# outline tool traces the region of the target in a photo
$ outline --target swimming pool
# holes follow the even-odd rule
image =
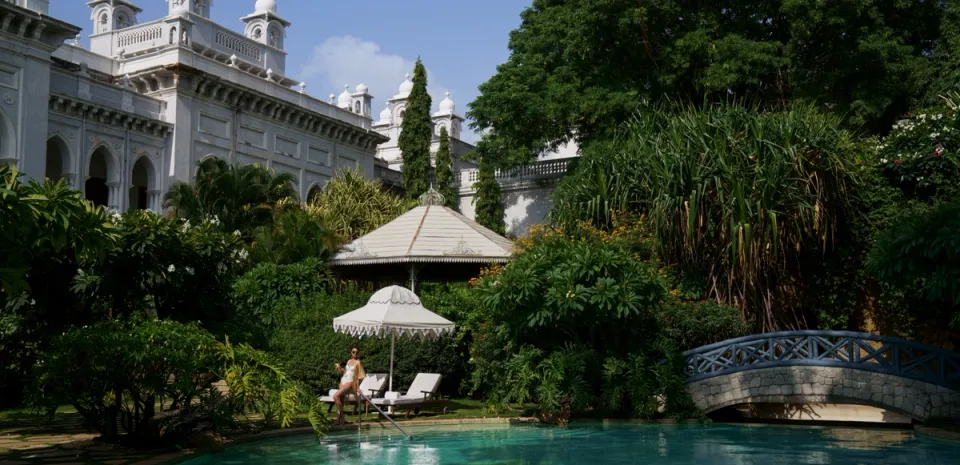
[[[497,465],[648,464],[745,465],[832,464],[857,465],[890,464],[935,465],[960,463],[960,446],[945,442],[920,438],[911,431],[871,429],[772,426],[608,424],[573,424],[568,429],[534,426],[485,425],[420,428],[408,429],[415,439],[409,440],[394,429],[331,434],[319,442],[311,435],[292,436],[237,445],[220,454],[201,456],[183,463],[190,465],[283,465],[287,464],[400,465]]]

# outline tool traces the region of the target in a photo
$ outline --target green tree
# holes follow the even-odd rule
[[[367,179],[359,169],[344,169],[338,171],[333,179],[329,181],[323,191],[317,194],[303,207],[306,212],[319,219],[338,236],[340,241],[352,241],[380,227],[409,210],[411,203],[385,190],[379,179]]]
[[[430,156],[430,147],[432,142],[433,126],[431,116],[432,101],[427,89],[427,76],[425,68],[419,57],[414,68],[413,88],[408,98],[408,102],[403,114],[403,118],[398,144],[402,154],[402,177],[405,190],[408,198],[416,199],[429,189]]]
[[[851,219],[863,214],[850,207],[860,183],[856,162],[869,153],[865,143],[839,127],[840,117],[822,114],[810,106],[798,106],[787,112],[760,112],[756,107],[732,104],[706,106],[658,104],[640,110],[617,145],[609,152],[588,152],[575,173],[557,190],[555,218],[566,227],[574,227],[579,219],[603,219],[607,209],[631,209],[648,214],[661,259],[686,273],[704,273],[714,298],[743,308],[748,318],[753,318],[761,331],[787,327],[807,327],[813,320],[806,310],[801,269],[807,260],[821,260],[845,235]]]
[[[0,169],[0,400],[0,405],[17,404],[23,393],[23,387],[40,351],[44,350],[52,337],[71,325],[87,324],[100,316],[97,311],[81,304],[71,290],[80,262],[101,258],[114,244],[116,233],[103,208],[92,205],[63,181],[42,183],[32,180],[23,183],[15,167],[3,165]]]
[[[250,257],[253,263],[264,263],[289,264],[298,262],[307,258],[314,258],[325,261],[335,252],[339,245],[339,241],[335,233],[330,231],[319,216],[312,215],[300,208],[285,210],[275,218],[273,224],[258,227],[253,232],[253,241],[250,247]]]
[[[480,158],[478,180],[473,186],[476,192],[473,202],[475,206],[475,218],[478,223],[500,234],[504,234],[506,227],[504,220],[504,209],[502,201],[502,190],[496,179],[496,173],[492,161],[488,158]]]
[[[878,279],[904,290],[916,300],[925,300],[928,304],[921,308],[928,314],[920,316],[942,322],[947,320],[952,328],[960,325],[960,202],[955,201],[937,207],[931,210],[906,215],[890,230],[880,235],[870,255],[868,268]]]
[[[459,211],[459,196],[456,185],[454,187],[453,166],[453,162],[451,154],[450,141],[449,135],[445,126],[442,126],[439,137],[439,148],[436,157],[436,161],[435,174],[438,192],[443,195],[446,200],[446,205],[455,210]]]
[[[164,206],[172,209],[177,216],[198,225],[208,219],[215,218],[222,230],[227,232],[240,231],[244,237],[250,237],[254,228],[272,223],[277,208],[298,198],[293,186],[296,180],[290,173],[278,173],[260,165],[231,165],[223,159],[212,157],[199,162],[197,175],[192,183],[179,182],[172,185],[164,198]]]
[[[921,92],[918,77],[939,33],[940,3],[891,0],[843,0],[824,2],[789,0],[726,0],[706,2],[684,0],[644,1],[600,0],[566,1],[536,0],[521,14],[521,25],[509,35],[510,57],[480,89],[481,95],[472,103],[469,112],[474,128],[487,133],[478,147],[483,154],[495,154],[506,164],[529,162],[569,140],[576,140],[583,147],[608,138],[632,114],[640,97],[655,100],[665,97],[699,102],[725,100],[731,95],[771,107],[780,107],[794,101],[813,102],[821,109],[843,116],[846,124],[884,132]]]
[[[207,222],[192,225],[176,218],[165,218],[149,211],[136,210],[115,218],[118,237],[116,244],[100,259],[85,261],[78,273],[74,288],[85,307],[98,310],[101,318],[116,319],[139,315],[182,321],[200,321],[208,328],[221,330],[233,317],[233,306],[229,304],[232,282],[246,265],[245,260],[248,254],[239,238],[234,234],[221,232],[215,223]]]
[[[936,46],[923,74],[925,78],[926,92],[922,103],[927,106],[938,106],[944,102],[940,99],[951,91],[956,92],[960,87],[960,2],[954,1],[946,1],[940,26],[940,36]]]
[[[71,404],[90,426],[96,428],[106,441],[118,441],[121,427],[128,445],[150,448],[182,443],[198,431],[242,428],[241,420],[251,413],[259,413],[267,425],[278,423],[283,428],[289,427],[298,416],[305,414],[318,433],[326,428],[326,419],[320,416],[317,398],[289,379],[269,355],[246,346],[217,341],[213,335],[194,324],[149,319],[144,321],[109,321],[70,330],[57,337],[36,368],[32,404],[52,414],[59,405]],[[230,396],[223,396],[212,383],[224,379],[230,392]]]

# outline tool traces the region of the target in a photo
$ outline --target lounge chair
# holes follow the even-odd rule
[[[383,397],[384,391],[388,378],[386,374],[378,373],[367,373],[365,378],[361,382],[358,388],[367,398],[374,399]],[[331,389],[327,396],[321,397],[319,401],[331,404],[330,405],[327,412],[331,411],[335,404],[333,397],[338,389]],[[350,403],[354,404],[354,414],[357,414],[357,406],[360,400],[356,394],[352,393],[346,395],[344,401],[345,405]]]
[[[442,406],[445,414],[448,401],[441,399],[437,392],[442,378],[441,374],[419,373],[411,384],[409,389],[405,392],[395,393],[386,393],[385,398],[372,399],[373,403],[381,407],[391,407],[405,410],[408,417],[411,409],[415,415],[419,413],[420,409],[433,406]]]

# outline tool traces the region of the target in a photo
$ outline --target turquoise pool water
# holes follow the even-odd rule
[[[222,453],[200,457],[184,462],[189,465],[271,465],[294,464],[391,465],[553,465],[596,464],[773,465],[804,464],[872,465],[885,464],[935,465],[960,463],[960,447],[951,443],[921,438],[910,431],[840,428],[709,425],[606,425],[598,424],[573,425],[566,430],[536,426],[467,426],[420,429],[411,427],[412,441],[390,430],[333,434],[319,442],[311,435],[301,435],[237,445]]]

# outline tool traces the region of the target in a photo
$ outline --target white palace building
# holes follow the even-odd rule
[[[131,0],[89,0],[92,24],[89,50],[78,43],[81,28],[49,16],[49,0],[0,0],[0,163],[14,164],[31,178],[65,179],[93,202],[117,210],[148,209],[160,212],[163,194],[175,182],[192,180],[198,161],[213,155],[239,164],[258,163],[295,176],[300,199],[307,199],[313,189],[321,189],[340,167],[359,167],[367,176],[382,178],[387,185],[399,185],[401,158],[397,143],[403,113],[412,84],[408,77],[374,120],[372,94],[363,84],[323,100],[309,96],[304,85],[286,74],[285,30],[292,24],[278,14],[276,0],[257,0],[250,14],[242,18],[242,34],[210,20],[211,0],[168,0],[168,14],[162,18],[141,23],[141,9]],[[548,209],[551,186],[566,170],[568,158],[548,161],[497,175],[504,189],[508,228],[515,234],[542,220]],[[465,215],[471,216],[475,167],[458,158],[474,148],[460,139],[463,121],[448,93],[433,116],[437,135],[444,125],[450,134]]]

